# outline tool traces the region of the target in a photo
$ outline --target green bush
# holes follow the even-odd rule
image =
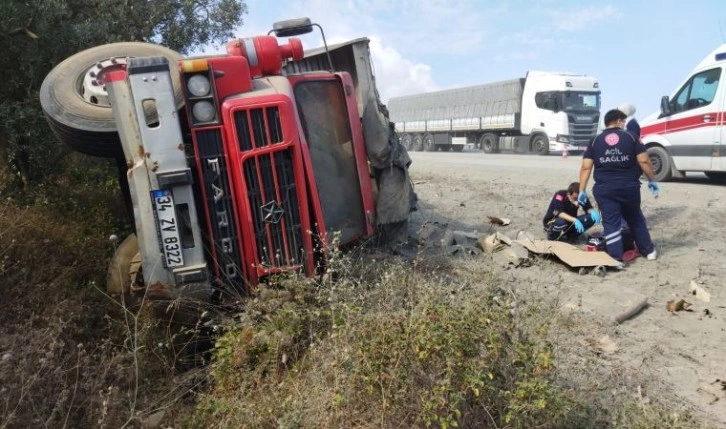
[[[538,339],[548,328],[541,320],[523,320],[512,311],[512,303],[490,282],[452,275],[446,265],[370,261],[353,262],[346,258],[333,262],[332,271],[340,278],[336,281],[294,282],[265,288],[244,308],[241,319],[218,340],[212,372],[215,387],[202,398],[192,427],[472,427],[560,427],[577,404],[558,393],[551,382],[554,365],[551,345]]]

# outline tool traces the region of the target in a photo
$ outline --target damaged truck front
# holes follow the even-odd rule
[[[41,87],[41,102],[51,128],[59,139],[84,154],[117,158],[123,170],[121,187],[133,212],[135,233],[120,244],[109,271],[109,290],[114,293],[147,293],[156,298],[194,297],[214,301],[225,288],[242,293],[277,273],[298,272],[310,277],[325,270],[327,249],[332,245],[349,245],[386,233],[406,231],[408,213],[416,204],[407,169],[411,159],[400,145],[376,90],[367,38],[306,52],[297,36],[311,31],[315,25],[305,18],[275,23],[270,35],[232,40],[226,44],[226,55],[185,59],[163,47],[141,43],[119,43],[100,46],[78,53],[53,68]]]

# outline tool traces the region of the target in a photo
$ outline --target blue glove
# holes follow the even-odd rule
[[[575,219],[575,220],[573,223],[575,227],[577,233],[579,234],[583,233],[585,229],[583,225],[579,219]]]
[[[580,206],[583,206],[587,204],[588,203],[588,199],[586,191],[582,190],[581,190],[578,195],[578,200],[577,200]]]
[[[657,182],[653,180],[649,180],[648,183],[648,187],[652,195],[656,198],[658,197],[659,193],[659,186]]]
[[[601,222],[601,216],[599,213],[597,209],[592,209],[589,214],[591,218],[596,224]]]

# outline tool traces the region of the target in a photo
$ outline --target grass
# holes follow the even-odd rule
[[[684,428],[707,427],[693,419],[688,412],[666,412],[660,403],[647,404],[629,396],[612,397],[588,390],[587,379],[576,386],[564,386],[553,339],[563,323],[554,305],[532,296],[518,297],[481,261],[464,265],[445,258],[424,258],[413,260],[373,260],[361,253],[332,258],[336,282],[294,279],[262,288],[217,342],[211,367],[212,387],[198,398],[197,412],[188,423],[189,427],[250,428],[362,427],[621,428]],[[597,367],[597,360],[585,363]]]

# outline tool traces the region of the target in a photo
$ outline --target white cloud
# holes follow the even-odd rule
[[[246,19],[243,34],[266,33],[274,21],[304,16],[323,27],[328,45],[361,37],[368,37],[371,41],[370,46],[379,93],[384,103],[392,97],[430,91],[438,89],[431,66],[424,61],[416,60],[415,53],[434,52],[458,41],[455,49],[465,49],[471,43],[476,43],[476,37],[463,37],[461,41],[450,31],[444,31],[444,26],[451,28],[449,18],[442,20],[442,14],[464,13],[457,5],[461,0],[437,0],[434,5],[419,1],[359,0],[333,1],[327,0],[303,0],[279,5],[285,14],[276,11],[260,28],[260,19],[254,19],[256,11],[269,10],[265,0],[248,0],[250,12]],[[319,31],[316,27],[312,34],[301,37],[305,49],[321,46],[322,42]],[[431,7],[439,10],[438,14],[432,12]]]
[[[376,78],[378,89],[383,102],[387,103],[388,99],[393,97],[431,91],[439,89],[433,77],[431,66],[423,63],[416,62],[404,57],[393,47],[384,45],[380,37],[371,37],[370,49],[373,58]]]
[[[619,16],[619,12],[614,6],[606,5],[608,6],[598,7],[593,6],[567,11],[554,11],[549,13],[553,19],[553,23],[556,29],[569,32],[574,31],[578,31],[587,29],[592,26],[608,19]]]

